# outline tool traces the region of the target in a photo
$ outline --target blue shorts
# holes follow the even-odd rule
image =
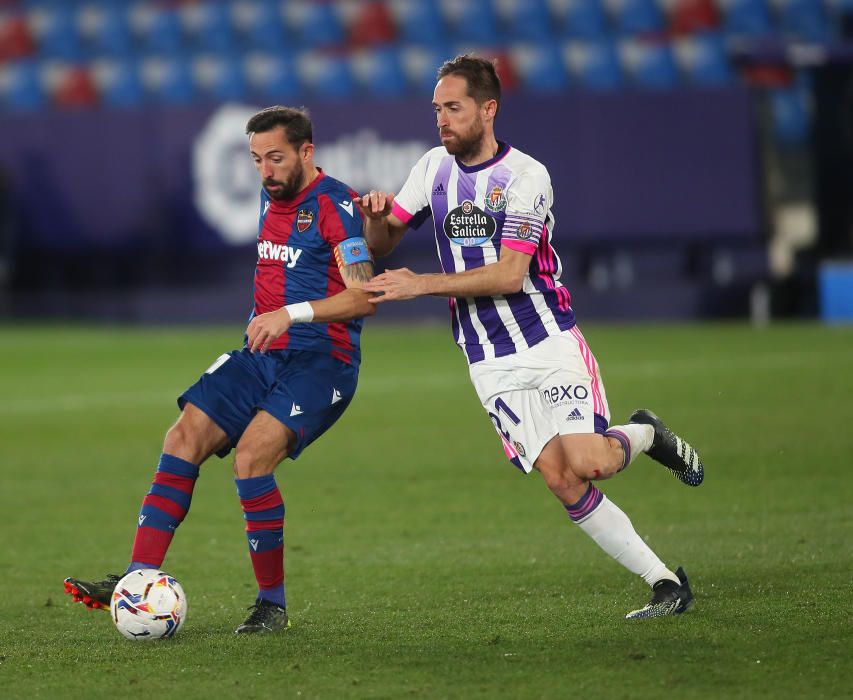
[[[296,443],[288,455],[293,460],[312,442],[332,426],[340,417],[354,396],[358,378],[358,368],[323,354],[300,350],[284,350],[252,353],[246,348],[224,354],[189,388],[177,400],[181,410],[189,402],[204,412],[227,434],[230,444],[216,454],[224,458],[237,443],[258,410],[264,410],[296,433]]]

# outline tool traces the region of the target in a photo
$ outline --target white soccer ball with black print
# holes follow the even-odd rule
[[[186,618],[187,610],[187,600],[181,585],[170,574],[154,569],[143,569],[130,572],[118,582],[114,590],[110,607],[112,618],[119,632],[129,640],[154,640],[172,637],[180,630]]]

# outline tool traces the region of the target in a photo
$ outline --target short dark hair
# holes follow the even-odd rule
[[[465,78],[467,85],[467,94],[480,104],[492,99],[496,100],[498,108],[500,107],[501,91],[500,81],[493,62],[484,58],[471,54],[466,54],[447,61],[441,65],[436,78],[440,79],[449,75],[457,75]]]
[[[247,123],[246,130],[247,134],[268,132],[280,126],[284,127],[287,140],[296,150],[305,142],[313,143],[313,128],[307,108],[294,108],[276,105],[263,109],[251,117]]]

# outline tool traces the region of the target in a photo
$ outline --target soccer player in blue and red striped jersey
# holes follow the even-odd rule
[[[362,285],[373,276],[373,268],[353,190],[315,166],[312,125],[305,110],[273,106],[254,115],[247,124],[250,152],[262,181],[257,263],[254,279],[254,305],[242,348],[220,356],[195,383],[178,398],[181,415],[167,434],[151,489],[143,501],[127,573],[140,568],[160,568],[176,529],[187,515],[200,465],[214,454],[224,457],[235,448],[235,485],[244,514],[248,544],[259,592],[251,613],[236,633],[271,633],[288,627],[284,579],[284,503],[273,472],[285,457],[293,459],[337,421],[355,395],[360,359],[361,318],[375,312]],[[119,575],[111,575],[101,582],[66,578],[65,590],[91,608],[107,608]]]
[[[626,615],[632,620],[680,613],[692,606],[693,598],[684,570],[671,571],[637,534],[627,516],[592,483],[622,472],[642,451],[663,464],[684,483],[698,487],[705,474],[697,453],[648,410],[636,411],[625,425],[609,426],[609,409],[598,364],[577,325],[569,291],[560,283],[561,263],[552,244],[554,231],[553,196],[548,170],[533,158],[495,137],[494,126],[501,98],[500,82],[491,62],[469,54],[447,62],[440,68],[432,102],[442,145],[427,152],[414,167],[398,195],[372,191],[360,200],[367,239],[380,256],[392,251],[407,230],[432,215],[442,274],[418,275],[407,269],[385,271],[364,287],[379,294],[371,303],[410,299],[426,294],[449,297],[453,336],[467,358],[471,380],[511,462],[526,474],[536,469],[575,523],[613,558],[654,588],[649,604]]]

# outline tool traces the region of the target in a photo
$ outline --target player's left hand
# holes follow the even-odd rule
[[[366,291],[379,294],[379,296],[372,296],[369,301],[375,304],[393,300],[408,300],[416,298],[425,294],[424,277],[413,272],[407,268],[388,270],[366,282],[362,288]]]
[[[247,337],[247,345],[251,352],[261,351],[266,352],[272,342],[286,332],[292,324],[292,320],[288,312],[284,307],[275,311],[262,314],[255,316],[249,324],[246,331]]]

